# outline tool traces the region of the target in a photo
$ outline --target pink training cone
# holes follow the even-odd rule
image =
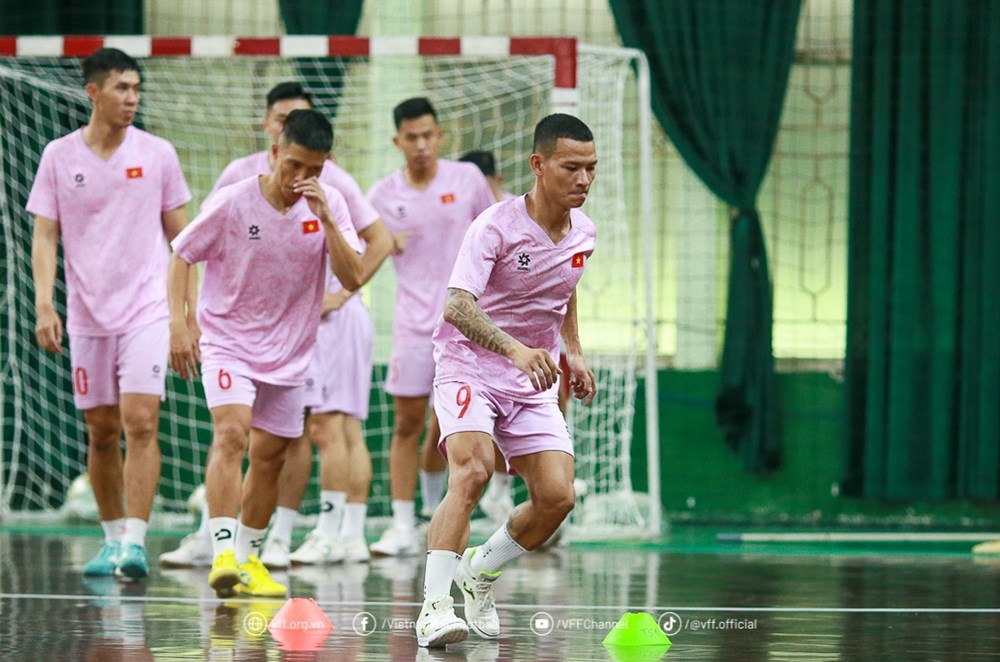
[[[298,651],[317,650],[333,629],[332,625],[316,602],[310,598],[290,598],[275,615],[268,626],[272,636],[284,650]]]

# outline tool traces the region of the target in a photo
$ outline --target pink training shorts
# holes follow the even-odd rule
[[[252,408],[252,426],[280,437],[292,439],[302,436],[304,429],[305,387],[268,384],[239,374],[239,368],[231,369],[212,367],[202,369],[202,379],[207,403],[210,410],[223,405],[244,405]]]
[[[368,419],[373,363],[374,327],[367,309],[356,294],[340,309],[329,314],[319,327],[317,335],[317,344],[308,369],[306,384],[306,405],[312,413],[324,413],[339,412],[360,420]]]
[[[433,402],[441,430],[438,448],[446,458],[445,440],[451,435],[460,432],[483,432],[491,436],[506,460],[508,472],[511,472],[510,458],[548,450],[561,451],[574,456],[573,445],[564,419],[556,401],[520,402],[491,391],[481,384],[471,383],[446,382],[435,385]]]
[[[157,395],[162,401],[165,397],[165,379],[169,348],[169,321],[165,318],[119,335],[109,336],[69,336],[74,401],[77,408],[83,410],[118,404],[122,393]]]
[[[426,341],[411,341],[393,345],[385,386],[386,392],[394,396],[403,397],[428,397],[432,393],[435,369],[432,340],[428,338]]]

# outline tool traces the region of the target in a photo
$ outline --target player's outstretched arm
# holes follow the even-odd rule
[[[193,267],[175,252],[170,258],[168,272],[168,304],[170,319],[170,357],[171,367],[185,380],[196,377],[198,372],[197,366],[199,361],[198,345],[187,322],[186,310],[189,275]]]
[[[36,338],[41,348],[54,353],[61,353],[63,331],[62,322],[53,305],[53,296],[57,267],[57,256],[59,233],[59,225],[57,221],[43,216],[36,216],[33,233],[32,250],[32,270],[35,293],[36,327]]]
[[[596,394],[596,379],[583,355],[581,343],[579,339],[577,315],[577,294],[575,289],[567,304],[567,310],[561,331],[561,335],[566,348],[566,358],[570,371],[569,387],[574,398],[585,400],[584,404],[590,406]]]
[[[508,358],[523,372],[527,374],[534,388],[547,391],[555,382],[558,368],[547,350],[529,348],[498,327],[494,321],[481,309],[473,295],[468,291],[456,288],[449,288],[444,313],[444,320],[451,324],[470,340],[486,349]]]

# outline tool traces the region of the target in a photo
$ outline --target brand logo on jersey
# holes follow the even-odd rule
[[[405,218],[406,216],[406,211],[404,206],[400,205],[396,207],[396,217],[399,218]]]
[[[126,175],[127,179],[134,179],[143,177],[143,171],[141,167],[135,167],[131,168],[126,168]]]
[[[248,238],[251,240],[260,240],[260,230],[259,226],[255,225],[251,225],[248,229]]]
[[[318,220],[312,219],[314,220],[302,221],[302,230],[303,234],[309,234],[318,232],[320,229],[320,224]]]
[[[572,256],[571,261],[571,268],[583,268],[585,261],[585,257],[584,253],[577,253]]]
[[[153,372],[154,377],[159,377],[161,370],[162,369],[160,365],[154,365],[152,369],[152,374]]]
[[[528,271],[531,258],[528,253],[522,252],[517,257],[518,264],[517,269],[519,271]]]
[[[84,187],[85,185],[85,176],[81,173],[77,173],[74,175],[74,179],[77,188]]]
[[[455,194],[451,193],[448,193],[441,196],[441,202],[444,204],[449,204],[455,202],[456,198]]]

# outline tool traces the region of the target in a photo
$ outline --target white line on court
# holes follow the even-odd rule
[[[1000,614],[1000,608],[870,607],[849,608],[845,607],[764,607],[680,606],[676,605],[658,606],[535,604],[520,605],[498,603],[498,607],[505,611],[570,610],[591,611],[708,612],[753,613],[895,613],[904,614],[919,613],[942,614]],[[126,602],[145,602],[191,604],[218,603],[220,598],[199,598],[136,596],[108,596],[92,594],[56,594],[0,593],[0,599],[74,601],[99,599]],[[419,608],[422,603],[413,601],[316,601],[320,605],[343,607],[390,607],[407,606]],[[243,599],[227,599],[226,603],[259,603],[264,599],[257,598],[253,600]],[[285,600],[280,599],[266,599],[277,603]]]

